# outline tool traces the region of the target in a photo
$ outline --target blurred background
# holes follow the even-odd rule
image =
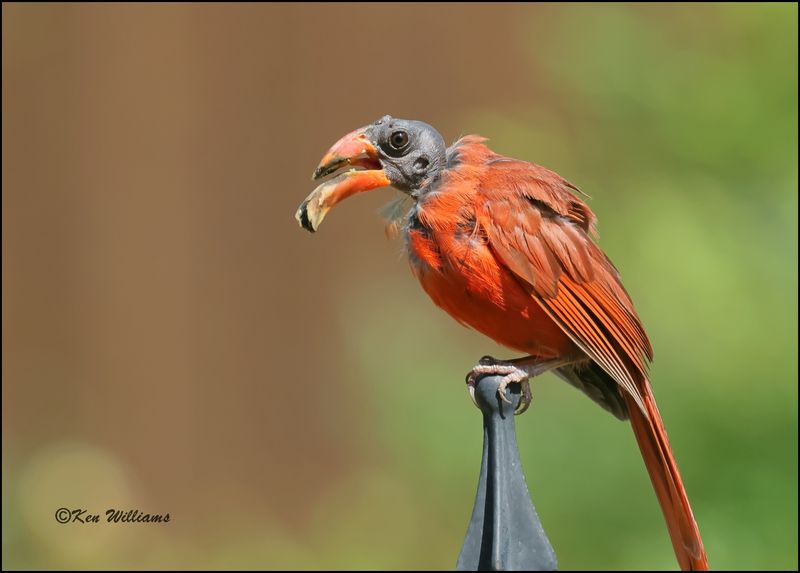
[[[600,221],[600,243],[620,269],[655,346],[652,382],[715,569],[797,569],[797,5],[62,5],[2,4],[3,149],[3,567],[15,568],[453,568],[473,504],[482,447],[480,418],[463,387],[464,375],[481,355],[514,356],[436,310],[411,275],[398,241],[386,240],[378,211],[396,192],[382,189],[340,205],[316,236],[297,228],[293,211],[312,188],[310,175],[324,151],[340,136],[385,114],[429,121],[450,141],[467,132],[485,134],[496,151],[549,166],[588,192]],[[676,568],[673,551],[630,429],[550,374],[535,383],[533,408],[516,422],[528,484],[562,569]],[[169,525],[59,525],[53,517],[59,507],[170,513]]]

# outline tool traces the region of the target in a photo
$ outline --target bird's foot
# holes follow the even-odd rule
[[[511,404],[506,392],[508,385],[518,382],[521,386],[522,394],[520,402],[515,410],[516,415],[521,414],[527,410],[532,400],[529,379],[533,374],[523,367],[518,366],[509,361],[498,360],[490,356],[484,356],[479,362],[467,375],[466,380],[472,401],[477,406],[474,396],[476,382],[481,376],[488,375],[502,376],[498,390],[499,398],[507,403]]]

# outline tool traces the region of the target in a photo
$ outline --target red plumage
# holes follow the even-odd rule
[[[461,139],[448,151],[453,167],[442,172],[441,180],[419,197],[410,214],[406,229],[407,248],[413,271],[432,300],[457,320],[477,330],[501,344],[539,359],[568,358],[573,364],[556,371],[620,417],[629,418],[668,525],[673,547],[683,570],[705,570],[708,566],[702,543],[648,380],[647,365],[652,358],[652,347],[614,266],[592,239],[596,216],[575,193],[578,189],[553,172],[542,167],[495,154],[483,144],[484,139],[472,136]]]

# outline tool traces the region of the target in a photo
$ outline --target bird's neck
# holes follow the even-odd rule
[[[447,257],[459,249],[453,249],[453,243],[466,242],[475,238],[476,221],[475,210],[480,178],[485,168],[486,158],[495,155],[479,141],[465,137],[448,150],[448,167],[442,171],[441,176],[419,195],[409,213],[404,235],[409,257],[413,267],[440,269],[447,263]]]

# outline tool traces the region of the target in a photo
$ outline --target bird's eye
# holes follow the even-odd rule
[[[396,150],[401,150],[407,145],[409,141],[409,137],[406,131],[399,130],[393,132],[389,138],[389,142],[391,147]]]

